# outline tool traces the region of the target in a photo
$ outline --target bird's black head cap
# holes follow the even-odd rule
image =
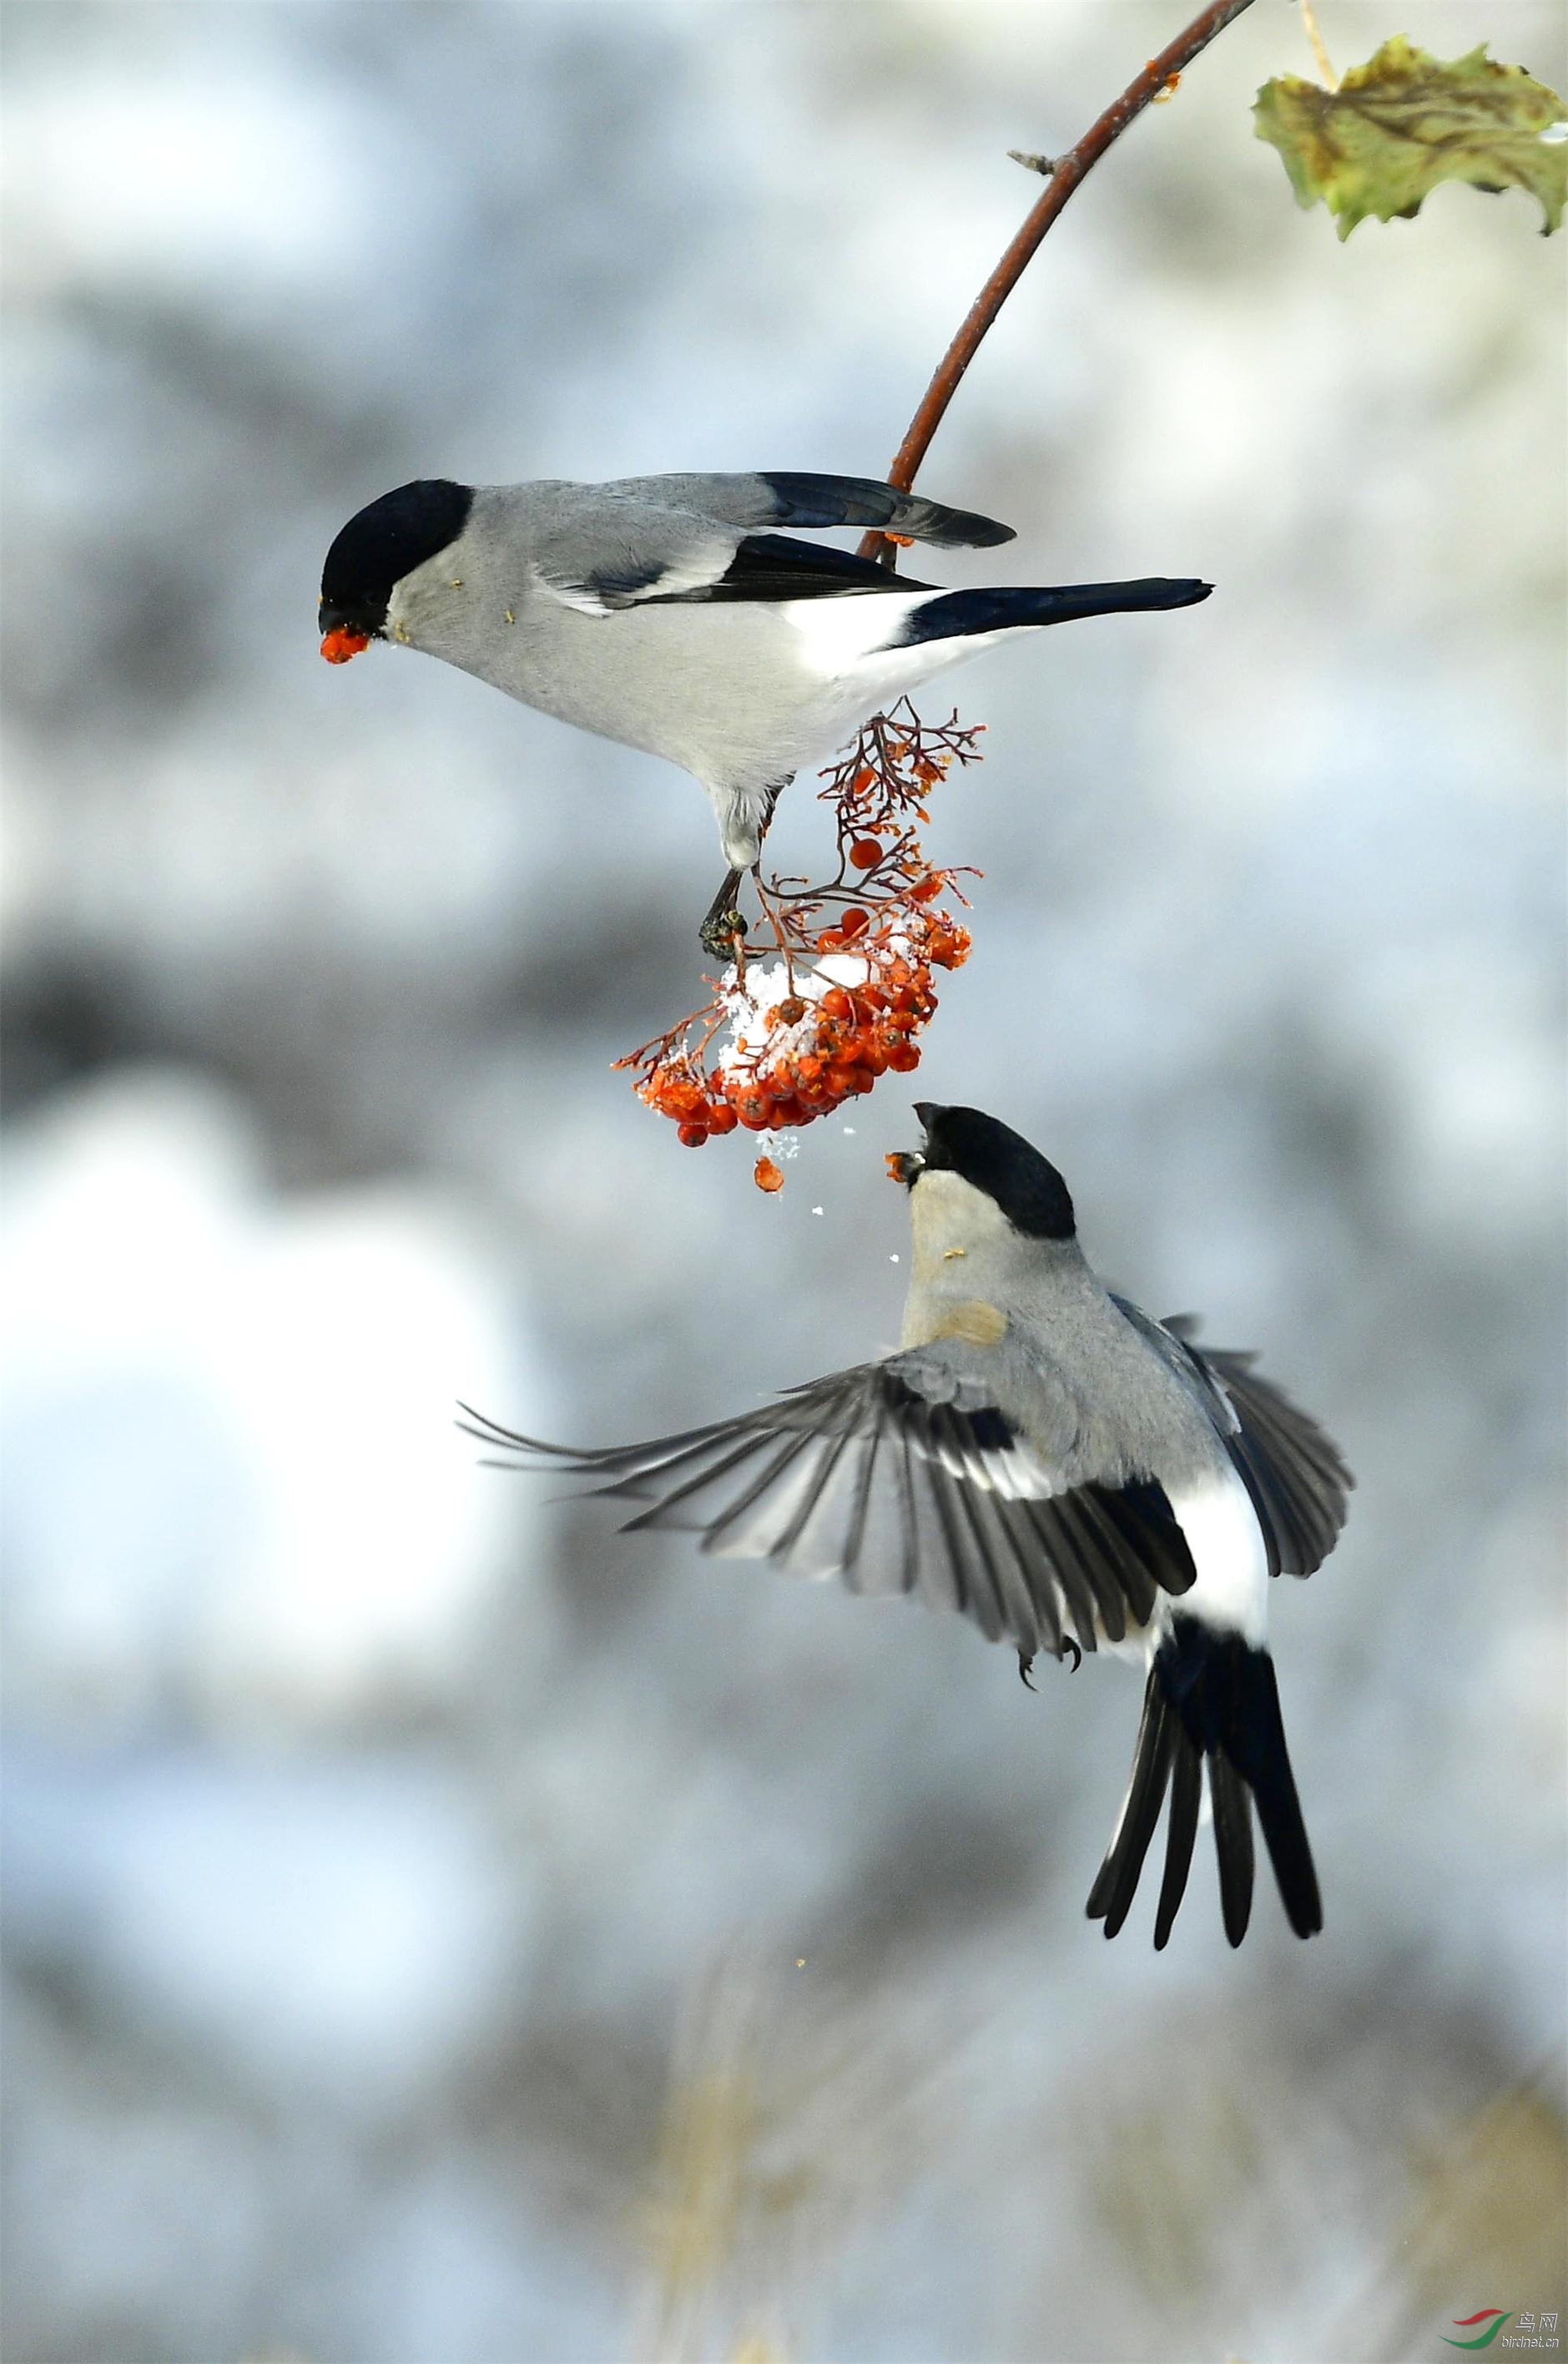
[[[323,570],[320,609],[321,630],[346,629],[376,636],[383,632],[392,592],[401,578],[450,546],[464,530],[473,502],[473,488],[450,480],[416,480],[387,493],[362,509],[342,528],[330,546]]]
[[[919,1103],[915,1110],[927,1132],[922,1171],[951,1171],[993,1199],[1016,1231],[1033,1239],[1064,1241],[1075,1236],[1073,1205],[1064,1180],[1055,1167],[1022,1136],[996,1120],[973,1108]]]

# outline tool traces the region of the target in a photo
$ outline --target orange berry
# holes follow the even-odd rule
[[[862,767],[854,776],[851,784],[851,794],[857,797],[863,795],[875,785],[876,775],[870,767]]]
[[[716,1134],[727,1134],[736,1128],[738,1120],[735,1109],[724,1102],[710,1103],[706,1112],[706,1125],[709,1132]]]
[[[754,1180],[758,1188],[767,1193],[774,1193],[783,1188],[784,1175],[774,1161],[765,1155],[758,1158],[754,1169]]]
[[[367,635],[344,627],[337,627],[326,633],[322,640],[320,652],[326,661],[334,664],[341,664],[365,650],[370,644]]]
[[[929,873],[907,889],[910,899],[918,903],[928,902],[940,891],[944,882],[942,875],[937,873]]]
[[[844,911],[840,919],[840,931],[847,941],[862,933],[869,925],[869,914],[861,907],[851,907]]]
[[[775,1014],[778,1020],[786,1025],[797,1024],[806,1014],[807,1005],[796,996],[791,995],[781,1002]]]
[[[848,1020],[851,1013],[851,1006],[849,995],[840,987],[831,987],[821,998],[819,1007],[824,1014],[830,1019],[840,1021]]]
[[[896,1073],[908,1073],[919,1065],[921,1054],[919,1047],[912,1043],[905,1042],[900,1048],[889,1054],[887,1065]]]
[[[868,836],[852,841],[848,850],[849,860],[855,868],[864,871],[873,868],[881,861],[884,850],[879,841]]]

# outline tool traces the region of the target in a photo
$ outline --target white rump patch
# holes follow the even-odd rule
[[[823,679],[837,679],[856,674],[874,654],[880,667],[904,660],[925,661],[921,670],[929,671],[934,644],[917,644],[907,649],[888,650],[887,643],[897,639],[906,619],[936,594],[922,592],[904,594],[849,591],[840,595],[781,603],[781,615],[799,633],[809,667]]]
[[[1251,1501],[1239,1476],[1230,1470],[1184,1489],[1165,1488],[1174,1515],[1184,1533],[1197,1572],[1195,1585],[1167,1604],[1169,1613],[1190,1613],[1218,1633],[1238,1633],[1252,1647],[1262,1646],[1266,1626],[1269,1579],[1266,1546]]]
[[[908,617],[934,599],[950,596],[944,589],[904,594],[853,593],[781,603],[777,612],[795,632],[804,677],[836,691],[821,707],[825,748],[871,713],[885,708],[938,673],[1033,628],[1022,624],[986,633],[962,633],[892,647]]]

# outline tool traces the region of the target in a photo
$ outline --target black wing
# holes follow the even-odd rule
[[[935,585],[885,569],[874,561],[828,546],[796,541],[782,535],[751,535],[741,541],[725,574],[705,587],[663,596],[662,603],[717,601],[771,601],[837,596],[849,592],[905,593],[936,589]]]
[[[1239,1431],[1226,1440],[1232,1458],[1251,1497],[1267,1541],[1271,1574],[1310,1575],[1330,1553],[1344,1524],[1354,1478],[1328,1433],[1278,1388],[1251,1370],[1251,1355],[1194,1346],[1190,1350],[1217,1379],[1239,1418]]]
[[[1063,1487],[978,1377],[936,1350],[921,1349],[817,1381],[750,1415],[633,1446],[583,1452],[550,1446],[477,1420],[468,1433],[518,1453],[548,1455],[574,1475],[599,1480],[594,1493],[646,1503],[625,1529],[679,1528],[701,1534],[703,1551],[723,1556],[765,1558],[806,1578],[840,1577],[851,1591],[903,1594],[968,1615],[990,1639],[1008,1638],[1024,1655],[1092,1649],[1149,1622],[1159,1594],[1185,1591],[1195,1570],[1163,1490],[1150,1481]]]
[[[890,592],[927,589],[849,552],[792,542],[755,529],[778,525],[817,529],[845,525],[882,526],[911,539],[946,546],[994,544],[1012,538],[1011,529],[869,480],[776,472],[748,474],[686,474],[619,480],[601,485],[543,483],[528,487],[528,530],[531,567],[541,588],[566,605],[597,617],[639,605],[679,600],[794,598],[862,590]]]
[[[810,530],[843,527],[882,528],[910,539],[942,546],[995,546],[1015,538],[1015,530],[977,513],[966,512],[896,488],[880,480],[795,471],[768,471],[747,474],[687,474],[618,481],[611,489],[681,508],[746,530],[779,525]]]

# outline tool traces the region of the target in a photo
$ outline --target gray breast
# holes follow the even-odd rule
[[[712,786],[762,789],[833,752],[841,719],[812,700],[794,629],[769,607],[740,604],[651,605],[595,616],[567,606],[531,584],[524,548],[494,541],[478,549],[461,547],[406,580],[395,611],[402,640],[562,720],[669,760]]]

